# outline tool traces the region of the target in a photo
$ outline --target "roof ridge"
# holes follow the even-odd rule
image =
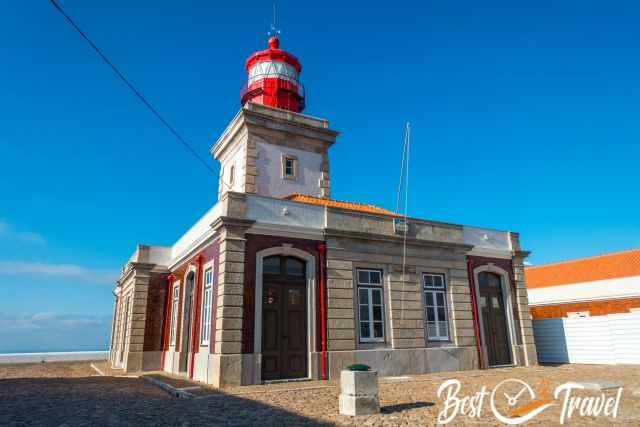
[[[640,247],[611,252],[605,253],[583,257],[552,262],[537,265],[525,266],[525,269],[532,270],[537,268],[548,267],[561,264],[565,264],[585,261],[593,259],[601,258],[605,257],[618,255],[631,252],[640,252]]]

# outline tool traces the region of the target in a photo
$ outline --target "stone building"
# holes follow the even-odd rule
[[[221,165],[219,200],[171,246],[139,245],[123,269],[116,286],[110,360],[113,367],[131,371],[162,370],[219,386],[223,384],[254,384],[272,380],[300,378],[337,378],[340,369],[353,363],[366,363],[384,375],[398,375],[537,363],[522,262],[528,253],[520,248],[518,233],[412,218],[405,222],[392,211],[370,205],[330,199],[329,149],[339,136],[326,120],[301,114],[305,99],[299,76],[301,68],[296,57],[280,49],[276,38],[270,38],[268,49],[254,53],[246,62],[249,79],[242,93],[242,107],[210,150]]]

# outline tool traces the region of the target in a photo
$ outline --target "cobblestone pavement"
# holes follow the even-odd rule
[[[460,395],[467,395],[477,391],[484,385],[490,390],[504,379],[515,378],[525,381],[538,390],[540,380],[547,380],[551,388],[568,381],[608,380],[623,383],[624,389],[617,418],[573,416],[567,425],[640,425],[640,366],[592,366],[566,365],[555,367],[511,368],[414,376],[408,379],[380,379],[381,414],[355,419],[338,415],[337,400],[339,389],[336,383],[319,381],[229,388],[222,390],[209,389],[197,399],[177,399],[140,378],[114,377],[97,377],[87,364],[52,364],[0,366],[0,425],[30,426],[175,425],[179,426],[214,425],[319,425],[396,426],[435,425],[444,402],[435,395],[442,381],[453,378],[461,380],[462,386]],[[450,425],[501,425],[493,416],[486,399],[479,418],[470,418],[460,415]],[[547,409],[526,425],[558,425],[560,410],[558,406]],[[580,396],[598,396],[601,392],[583,391]],[[503,402],[497,407],[506,413],[507,404]],[[607,396],[615,395],[615,391],[606,391]]]

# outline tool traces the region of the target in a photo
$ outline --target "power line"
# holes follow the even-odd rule
[[[100,57],[125,84],[134,94],[147,108],[192,155],[209,171],[215,176],[219,178],[220,182],[225,185],[230,189],[232,189],[205,160],[178,132],[159,112],[113,63],[100,49],[80,28],[55,0],[49,0],[55,8],[66,20],[85,40]]]

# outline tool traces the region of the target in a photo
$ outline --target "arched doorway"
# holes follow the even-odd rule
[[[477,274],[479,293],[478,310],[480,314],[487,359],[489,366],[495,366],[510,365],[512,362],[512,355],[509,335],[507,303],[505,296],[505,290],[502,276],[492,271],[482,271]]]
[[[191,313],[193,302],[194,291],[195,273],[192,271],[187,274],[184,284],[182,322],[180,346],[179,372],[187,372],[189,359],[188,356],[190,351],[192,330]]]
[[[307,357],[308,353],[307,342],[308,331],[307,318],[307,268],[305,260],[293,256],[273,255],[264,258],[262,264],[262,332],[261,346],[262,360],[262,379],[267,380],[301,378],[308,376]]]

